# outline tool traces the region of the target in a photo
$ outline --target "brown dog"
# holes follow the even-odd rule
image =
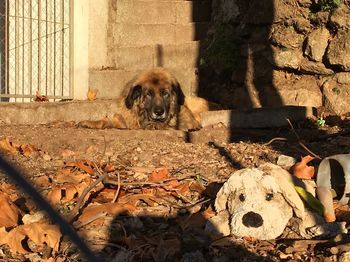
[[[185,97],[177,80],[170,72],[163,68],[155,68],[143,72],[135,78],[131,85],[127,86],[123,91],[121,95],[118,99],[118,107],[120,112],[114,115],[113,119],[105,119],[98,121],[83,121],[79,123],[79,126],[91,128],[122,128],[133,129],[177,129],[186,131],[189,130],[196,130],[201,128],[198,117],[194,115],[185,103]]]

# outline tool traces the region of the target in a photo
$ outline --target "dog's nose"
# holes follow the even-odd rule
[[[247,212],[242,218],[242,223],[247,227],[253,227],[257,228],[263,225],[263,219],[260,214],[253,212]]]
[[[154,111],[154,114],[158,117],[162,116],[164,113],[164,109],[161,107],[155,107],[153,111]]]

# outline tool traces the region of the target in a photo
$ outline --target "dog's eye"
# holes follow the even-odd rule
[[[266,198],[265,198],[267,201],[271,201],[273,198],[273,194],[271,193],[267,193],[266,196]]]
[[[153,92],[151,90],[147,90],[149,91],[146,91],[146,96],[151,97],[153,96]]]
[[[244,202],[246,198],[245,193],[244,195],[243,193],[239,195],[239,200],[242,202]]]
[[[168,97],[169,95],[169,93],[167,91],[163,90],[162,90],[160,94],[161,94],[162,97]]]

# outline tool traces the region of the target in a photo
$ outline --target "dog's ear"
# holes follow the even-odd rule
[[[132,108],[133,105],[135,100],[141,96],[142,92],[142,86],[140,85],[135,85],[130,89],[128,94],[124,101],[126,106],[128,109]]]
[[[173,78],[171,82],[172,82],[172,86],[173,90],[175,93],[177,97],[177,103],[180,105],[184,105],[185,101],[185,96],[178,81],[174,78]]]

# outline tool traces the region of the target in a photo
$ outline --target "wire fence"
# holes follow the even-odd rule
[[[1,76],[0,74],[1,82],[0,97],[7,98],[7,101],[30,101],[37,93],[53,99],[68,99],[72,97],[71,82],[71,39],[72,31],[70,26],[72,5],[72,0],[7,0],[1,1],[0,12],[0,24]]]

